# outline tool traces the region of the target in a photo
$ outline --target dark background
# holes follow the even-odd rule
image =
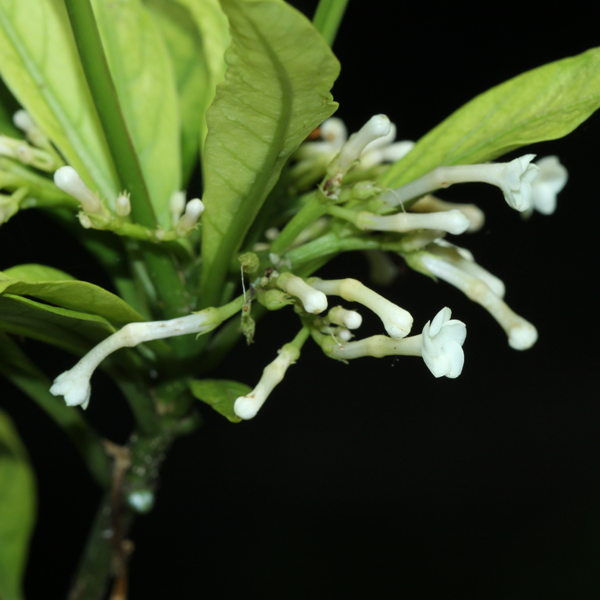
[[[565,139],[533,147],[539,155],[558,154],[571,175],[553,217],[535,216],[526,222],[507,206],[498,190],[473,185],[447,191],[445,198],[477,202],[488,215],[483,230],[458,242],[472,250],[479,262],[506,282],[508,304],[538,327],[540,340],[532,350],[521,352],[510,349],[502,331],[484,310],[444,283],[436,284],[409,270],[384,294],[413,313],[416,331],[445,304],[468,326],[465,369],[459,380],[435,380],[418,358],[363,359],[346,366],[325,359],[311,343],[254,421],[234,426],[206,408],[203,428],[177,443],[166,463],[154,512],[138,521],[132,535],[136,548],[131,567],[131,599],[178,598],[301,599],[393,598],[586,599],[600,595],[600,404],[597,391],[598,328],[597,243],[600,212],[597,182],[600,120],[594,117]],[[340,115],[354,131],[374,113],[386,113],[397,124],[400,139],[417,139],[476,94],[526,70],[597,45],[597,24],[571,6],[569,11],[549,12],[546,5],[502,3],[472,12],[453,4],[437,5],[352,1],[334,48],[342,64],[342,74],[334,89]],[[10,392],[1,395],[29,447],[38,476],[40,505],[26,587],[30,600],[63,598],[99,494],[66,439],[29,401]],[[103,275],[89,269],[87,256],[31,210],[12,219],[0,232],[0,268],[23,262],[44,262],[104,285]],[[218,375],[255,384],[277,349],[294,335],[298,322],[286,310],[259,326],[255,346],[239,348]],[[104,434],[123,443],[132,423],[122,400],[100,376],[87,415]],[[72,364],[72,357],[26,342],[52,377]],[[368,279],[362,256],[350,255],[333,262],[325,273]],[[311,16],[316,1],[292,2]],[[362,335],[379,333],[376,323]]]

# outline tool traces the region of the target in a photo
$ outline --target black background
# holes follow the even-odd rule
[[[535,216],[526,222],[507,206],[498,190],[476,185],[447,190],[445,198],[477,202],[488,215],[483,231],[459,240],[486,267],[506,282],[508,304],[536,325],[541,336],[535,348],[521,353],[509,348],[501,328],[480,308],[449,287],[408,271],[384,295],[413,313],[416,331],[446,304],[468,327],[465,368],[459,380],[435,380],[419,359],[363,359],[346,366],[325,359],[311,343],[254,421],[233,426],[207,408],[203,428],[177,443],[166,463],[154,511],[135,525],[130,598],[285,599],[408,598],[575,599],[600,597],[600,405],[597,392],[598,272],[596,257],[599,218],[598,161],[599,118],[595,116],[567,138],[533,147],[540,156],[557,153],[571,174],[553,217]],[[529,69],[597,45],[597,26],[585,12],[549,12],[546,5],[506,3],[472,11],[455,4],[404,3],[352,0],[334,49],[342,64],[342,74],[333,91],[342,117],[353,131],[374,113],[386,113],[397,124],[400,139],[417,139],[475,94]],[[40,507],[26,586],[29,599],[63,598],[99,495],[67,440],[29,401],[3,386],[2,399],[29,447],[38,478]],[[109,285],[79,248],[32,210],[14,218],[0,230],[0,268],[24,262],[47,262],[80,278]],[[296,332],[296,317],[283,310],[258,327],[256,345],[238,348],[218,375],[255,384],[263,367]],[[87,415],[103,434],[123,443],[132,424],[122,399],[99,375]],[[27,341],[28,349],[52,377],[72,365],[72,358]],[[325,274],[366,280],[369,274],[360,255],[348,255],[331,264]],[[311,16],[316,1],[293,2]],[[380,333],[373,321],[363,334]]]

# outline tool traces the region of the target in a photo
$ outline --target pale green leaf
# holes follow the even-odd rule
[[[0,295],[0,330],[34,339],[60,348],[77,355],[85,354],[89,349],[117,330],[109,322],[101,317],[44,304],[25,298],[9,294]]]
[[[595,48],[576,56],[553,62],[522,74],[474,98],[422,138],[406,157],[391,167],[382,178],[382,184],[395,188],[417,178],[440,165],[468,164],[485,162],[529,144],[563,137],[572,131],[600,107],[600,48]]]
[[[0,599],[5,600],[20,600],[24,598],[22,591],[22,579],[26,563],[28,547],[36,516],[36,489],[34,477],[26,451],[11,420],[6,413],[0,410]]]
[[[118,191],[117,179],[81,66],[73,38],[63,0],[0,0],[0,74],[16,98],[32,116],[69,162],[92,189],[98,189],[111,205]]]
[[[160,30],[154,20],[139,0],[121,0],[117,2],[94,0],[93,5],[98,27],[125,121],[139,159],[144,177],[158,221],[165,228],[170,227],[169,201],[172,193],[181,188],[180,119],[175,79],[170,57]]]
[[[181,134],[182,168],[182,179],[185,186],[198,162],[200,138],[204,139],[206,131],[205,113],[214,95],[214,88],[211,95],[210,75],[207,66],[201,35],[188,8],[181,4],[170,0],[144,0],[161,31],[171,57],[175,75],[182,123]]]
[[[251,388],[243,383],[232,380],[202,379],[204,380],[193,380],[190,384],[190,390],[195,397],[211,406],[217,412],[224,416],[232,422],[240,422],[241,420],[235,413],[233,409],[234,402],[238,397],[246,395],[251,392]]]
[[[203,216],[203,276],[204,300],[212,303],[233,255],[237,250],[267,195],[274,185],[286,160],[311,131],[334,112],[337,106],[332,99],[330,90],[339,72],[339,64],[321,36],[305,17],[281,0],[222,0],[222,5],[229,19],[233,43],[226,54],[227,70],[225,81],[218,85],[216,97],[207,114],[208,132],[205,147],[205,212]]]
[[[199,32],[203,49],[202,57],[205,62],[208,77],[205,101],[202,111],[197,117],[199,121],[200,128],[199,133],[200,137],[199,141],[201,153],[203,149],[207,133],[206,110],[213,100],[215,96],[217,85],[224,79],[226,67],[224,55],[231,42],[228,20],[224,13],[218,0],[176,0],[188,9],[193,17]]]
[[[144,318],[119,297],[96,285],[86,282],[75,280],[69,275],[56,269],[42,265],[33,264],[14,267],[0,274],[0,294],[9,293],[15,295],[27,295],[61,307],[88,314],[100,316],[119,327],[130,322],[143,321]]]

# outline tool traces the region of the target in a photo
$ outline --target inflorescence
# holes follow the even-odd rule
[[[424,325],[420,334],[410,336],[413,325],[413,315],[354,278],[327,280],[309,276],[315,260],[349,250],[363,250],[382,278],[392,279],[396,271],[384,251],[400,255],[411,268],[455,286],[471,299],[483,306],[506,332],[510,346],[521,351],[532,346],[538,337],[534,325],[512,311],[504,300],[504,283],[477,263],[470,252],[445,240],[446,234],[459,235],[479,230],[485,221],[484,213],[474,204],[453,204],[431,195],[436,191],[458,183],[483,182],[498,187],[508,205],[528,216],[534,209],[548,215],[555,210],[557,195],[566,183],[567,173],[556,157],[547,157],[535,162],[532,153],[505,163],[442,166],[396,189],[383,189],[374,178],[386,168],[384,163],[397,161],[410,152],[415,143],[408,141],[395,142],[396,128],[385,115],[377,115],[350,138],[342,121],[332,117],[320,127],[321,140],[306,142],[298,150],[289,174],[302,195],[295,215],[281,231],[271,226],[265,232],[265,241],[255,244],[256,265],[241,274],[257,272],[250,284],[256,300],[272,311],[293,304],[303,326],[293,341],[283,346],[276,357],[264,370],[254,390],[234,402],[234,410],[239,419],[252,419],[291,365],[299,359],[302,346],[311,337],[328,357],[344,362],[364,356],[420,356],[434,377],[457,378],[463,370],[466,327],[462,321],[451,318],[451,310],[446,306]],[[129,324],[91,350],[77,365],[57,378],[50,392],[64,396],[67,404],[87,406],[90,396],[90,377],[97,366],[112,351],[151,340],[190,333],[205,334],[248,305],[245,287],[243,296],[227,305],[168,321]],[[86,187],[72,167],[60,167],[55,174],[56,185],[79,201],[82,211],[79,218],[83,226],[109,229],[111,221],[128,219],[130,208],[128,195],[119,195],[114,214]],[[171,199],[174,237],[184,237],[196,226],[204,207],[200,199],[185,203],[184,193],[176,192]],[[373,312],[381,322],[382,333],[353,341],[363,321],[360,313],[353,308],[357,305]],[[349,307],[329,303],[333,296],[353,305]],[[162,236],[155,234],[147,239],[159,242]],[[310,190],[321,179],[318,189]]]

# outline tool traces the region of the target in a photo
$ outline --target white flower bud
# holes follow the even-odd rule
[[[348,301],[355,301],[361,303],[379,316],[388,334],[393,338],[399,339],[405,337],[410,331],[413,320],[411,314],[365,286],[359,281],[354,279],[332,280],[322,280],[315,278],[310,281],[312,286],[327,295],[337,295]]]
[[[427,229],[445,231],[457,235],[464,233],[470,227],[470,221],[460,210],[455,209],[447,211],[428,213],[398,213],[394,215],[385,216],[363,211],[357,214],[356,224],[359,228],[371,230],[403,232],[407,232],[419,229]]]
[[[257,413],[273,390],[283,379],[287,370],[299,357],[299,350],[291,344],[286,344],[281,350],[277,358],[264,369],[260,380],[256,387],[248,395],[239,397],[234,401],[234,412],[240,418],[246,420],[253,418]]]
[[[179,220],[175,228],[179,235],[186,235],[189,231],[195,227],[205,207],[203,203],[200,199],[194,199],[189,201],[186,205],[184,214]]]
[[[375,115],[356,133],[352,135],[346,143],[342,147],[339,155],[337,159],[337,170],[342,173],[346,173],[352,164],[359,159],[366,146],[375,140],[389,134],[391,127],[390,119],[385,115]]]
[[[433,321],[428,321],[423,330],[422,351],[423,360],[429,369],[436,378],[444,376],[451,378],[456,378],[461,374],[464,363],[464,353],[462,347],[466,337],[466,327],[464,323],[458,320],[451,319],[451,310],[445,307],[434,317]]]
[[[277,286],[287,293],[300,299],[307,313],[318,314],[327,309],[327,300],[324,294],[305,282],[302,278],[296,276],[289,272],[285,272],[278,276],[277,281]]]
[[[171,195],[169,203],[169,208],[171,215],[173,224],[177,223],[181,217],[185,209],[186,201],[186,197],[185,192],[181,191],[176,191]]]
[[[432,274],[460,289],[467,297],[483,306],[506,332],[510,346],[519,350],[523,350],[532,346],[537,341],[537,330],[533,325],[512,311],[501,298],[496,295],[482,280],[466,272],[445,260],[430,254],[424,253],[419,260],[420,264]]]
[[[536,162],[536,165],[539,169],[539,175],[532,185],[532,190],[531,199],[533,207],[539,212],[546,215],[552,214],[555,210],[556,206],[557,195],[564,187],[568,179],[568,174],[567,170],[560,162],[557,156],[549,156],[543,158]]]
[[[38,128],[27,111],[20,109],[14,113],[13,118],[13,122],[15,126],[27,134],[31,131]]]
[[[67,166],[62,166],[54,173],[54,181],[57,187],[80,202],[83,210],[90,214],[97,214],[99,215],[104,213],[104,207],[99,197],[90,190],[83,181],[73,167]]]
[[[327,317],[328,321],[335,324],[341,325],[349,329],[356,329],[360,327],[362,323],[362,316],[357,312],[352,310],[348,310],[340,306],[336,306],[329,311]]]
[[[88,215],[83,212],[79,212],[77,216],[82,227],[86,229],[90,229],[94,226],[91,220]]]
[[[462,204],[444,201],[431,195],[427,195],[420,199],[411,206],[411,210],[415,212],[429,213],[434,212],[447,211],[455,209],[459,210],[469,219],[470,224],[466,232],[472,232],[479,231],[483,226],[485,222],[485,215],[479,207],[473,204]]]
[[[125,217],[129,215],[131,211],[131,206],[129,194],[121,193],[117,198],[115,205],[115,210],[116,214],[120,217]]]

